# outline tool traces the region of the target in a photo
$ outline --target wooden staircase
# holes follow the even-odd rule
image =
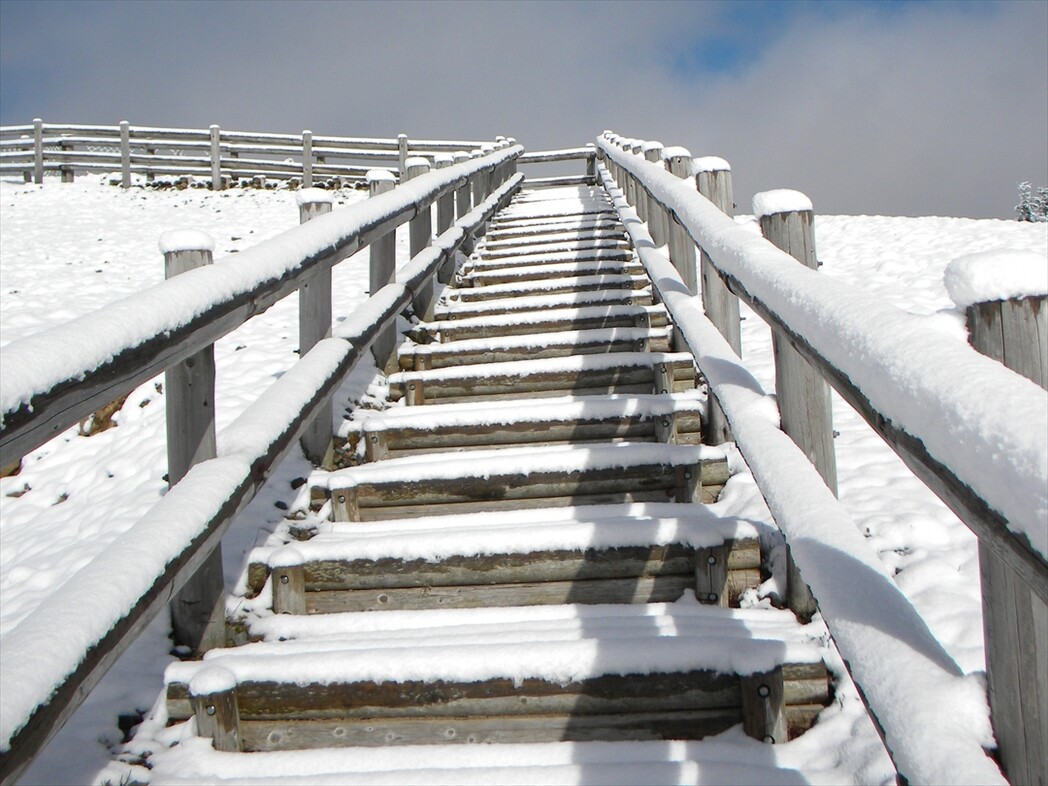
[[[495,219],[428,319],[413,326],[398,353],[399,370],[388,376],[388,408],[357,411],[340,429],[342,465],[309,478],[312,508],[251,553],[243,615],[233,625],[237,645],[168,668],[168,713],[172,723],[196,715],[196,730],[226,752],[474,742],[518,743],[699,739],[741,723],[749,737],[780,743],[809,729],[830,697],[829,678],[818,651],[788,610],[739,608],[740,598],[763,580],[759,533],[728,501],[717,502],[731,475],[726,448],[702,444],[705,397],[690,354],[674,350],[669,315],[657,303],[604,191],[585,187],[524,191]]]

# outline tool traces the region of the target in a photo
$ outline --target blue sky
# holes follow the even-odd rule
[[[0,124],[22,124],[37,116],[53,122],[202,126],[356,135],[489,138],[499,133],[514,136],[533,149],[584,144],[607,127],[626,135],[687,146],[694,155],[718,154],[732,162],[741,211],[754,190],[785,186],[807,191],[821,212],[1010,216],[1019,180],[1048,181],[1048,97],[1048,2],[1018,2],[421,2],[56,2],[0,1]]]

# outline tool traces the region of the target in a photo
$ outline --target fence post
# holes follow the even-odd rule
[[[452,226],[455,220],[455,190],[449,189],[446,193],[439,197],[437,203],[437,214],[436,235],[440,236]],[[449,283],[454,274],[455,263],[453,254],[444,266],[438,270],[438,281],[444,284]],[[437,154],[434,160],[436,168],[441,169],[453,166],[453,157],[448,154]]]
[[[427,206],[409,221],[409,254],[412,259],[432,242],[432,206]],[[431,319],[433,315],[433,283],[430,279],[413,297],[413,305],[416,316],[423,321]],[[428,159],[420,157],[409,157],[406,162],[405,180],[410,180],[424,175],[430,171],[430,164]]]
[[[1048,784],[1048,685],[1045,678],[1048,656],[1048,605],[991,550],[980,543],[979,554],[988,691],[992,723],[1004,772],[1010,783]],[[1000,280],[1003,270],[1023,266],[1025,253],[993,252],[966,257],[947,267],[947,286],[958,305],[965,308],[971,346],[978,351],[1003,363],[1007,367],[1048,390],[1048,296],[1042,295],[969,303],[951,288],[950,276],[961,273],[960,263],[982,269],[985,277]],[[1044,265],[1043,255],[1033,263]]]
[[[299,357],[304,356],[315,344],[331,335],[332,313],[332,282],[331,267],[324,265],[299,288]],[[306,428],[301,438],[301,445],[307,458],[318,466],[331,466],[333,437],[332,402],[330,397]],[[326,191],[311,188],[298,191],[296,199],[299,209],[300,224],[332,211],[332,196]]]
[[[34,183],[39,184],[43,183],[44,170],[43,149],[43,122],[41,118],[34,118],[33,123],[34,145]]]
[[[468,180],[455,191],[456,207],[456,218],[461,218],[471,211],[471,186]],[[453,156],[454,163],[457,164],[470,160],[470,154],[464,151],[456,151]]]
[[[302,136],[303,149],[302,156],[303,177],[302,188],[312,188],[313,184],[313,165],[312,142],[312,131],[303,129]]]
[[[488,188],[486,183],[488,176],[486,172],[481,171],[474,174],[472,180],[472,203],[474,207],[482,204],[486,197]],[[477,228],[474,234],[475,238],[482,238],[486,233],[486,222],[482,222]],[[471,152],[471,158],[475,159],[483,156],[483,151],[478,149]]]
[[[832,492],[837,494],[837,477],[833,438],[830,387],[777,329],[773,329],[773,349],[776,373],[776,389],[782,429],[799,446],[819,472]],[[759,193],[753,197],[753,207],[765,238],[809,268],[817,269],[812,208],[810,200],[800,192],[781,190]],[[808,618],[816,609],[815,601],[790,556],[788,567],[788,600],[790,608],[801,617]]]
[[[215,372],[214,349],[212,345],[187,358],[165,372],[165,386],[168,468],[168,486],[174,486],[195,464],[216,457],[215,420]],[[224,590],[221,548],[220,543],[170,603],[174,642],[201,652],[225,645]],[[213,240],[206,233],[194,231],[176,231],[162,234],[159,245],[165,260],[165,278],[169,279],[212,262]]]
[[[594,185],[597,181],[596,164],[596,146],[593,142],[587,143],[586,147],[591,149],[591,155],[588,156],[586,160],[586,168],[585,175],[587,178],[590,185]]]
[[[408,137],[404,134],[399,134],[397,138],[399,158],[399,174],[402,182],[404,180],[406,172],[406,162],[409,155],[409,148]]]
[[[369,250],[370,257],[369,268],[369,294],[373,295],[395,279],[395,255],[396,231],[394,230],[370,243]],[[372,344],[371,350],[377,366],[380,370],[390,373],[395,370],[397,362],[396,349],[396,326],[392,325],[377,336]],[[383,169],[373,169],[368,171],[366,177],[369,187],[369,196],[373,197],[393,189],[396,184],[396,176],[390,171]]]
[[[124,189],[131,187],[130,137],[129,126],[129,122],[125,120],[119,123],[120,133],[121,175],[121,185]]]
[[[664,209],[653,200],[647,200],[648,226],[656,246],[666,245],[668,233],[666,221],[667,217]],[[663,145],[656,141],[650,141],[642,147],[646,160],[653,163],[663,163]]]
[[[212,181],[211,190],[216,191],[223,189],[221,170],[220,126],[216,124],[212,124],[209,129],[210,133],[210,141],[211,145],[210,150]]]
[[[740,311],[738,298],[733,295],[714,267],[705,251],[700,246],[700,271],[702,300],[705,313],[723,336],[737,355],[742,356]],[[731,170],[727,162],[718,157],[703,157],[694,160],[696,185],[699,192],[728,216],[733,216],[734,207]],[[708,416],[707,437],[711,443],[718,444],[731,440],[732,436],[723,412],[715,399],[711,399]]]
[[[696,295],[698,291],[695,257],[695,245],[679,222],[674,218],[668,217],[668,239],[670,260],[691,292]],[[692,158],[690,152],[682,147],[673,147],[663,150],[663,156],[668,170],[678,178],[687,179],[692,178]]]

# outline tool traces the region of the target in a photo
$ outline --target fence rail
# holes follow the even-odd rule
[[[978,767],[982,759],[958,746],[956,761],[937,759],[893,709],[898,697],[884,695],[880,681],[889,677],[875,660],[881,654],[855,636],[855,605],[843,609],[840,602],[856,594],[855,575],[834,576],[827,568],[830,548],[840,534],[827,529],[815,536],[810,521],[820,505],[784,486],[778,469],[768,463],[771,435],[755,435],[752,420],[738,418],[740,378],[725,367],[739,359],[728,343],[731,325],[709,323],[695,302],[696,247],[727,287],[725,297],[738,296],[787,339],[788,343],[865,418],[906,463],[976,533],[981,545],[994,553],[1036,605],[1048,597],[1048,564],[1040,538],[1048,505],[1048,394],[1032,383],[955,341],[931,334],[915,319],[810,269],[739,226],[701,193],[703,172],[695,179],[687,151],[624,139],[608,132],[598,142],[608,184],[621,189],[625,201],[646,217],[656,239],[644,234],[648,246],[666,244],[670,265],[640,251],[679,328],[691,346],[771,508],[869,705],[902,772],[918,780],[935,781],[962,759]],[[1043,750],[1022,743],[1026,723],[1043,724],[1044,670],[1033,685],[1026,684],[1034,714],[1023,721],[1003,697],[990,703],[1007,773],[1018,783],[1041,777],[1045,765]],[[990,676],[997,669],[1035,674],[1046,653],[1045,642],[1034,644],[1017,630],[1007,656],[1027,663],[994,663],[988,649]],[[926,366],[970,373],[996,394],[972,393],[920,371]],[[843,528],[853,529],[825,485],[811,490]],[[893,620],[901,645],[912,647],[904,635],[906,624]],[[873,596],[886,608],[893,590],[883,588]],[[948,427],[942,428],[948,413],[965,413]],[[949,657],[935,668],[957,673]],[[905,370],[898,382],[886,369]],[[927,413],[927,417],[912,417],[907,407]],[[985,614],[994,613],[989,598],[984,597]],[[1002,464],[1009,482],[998,485]],[[1012,410],[998,406],[1000,399],[1012,402]],[[1013,727],[1021,739],[1008,738]],[[674,171],[683,159],[688,167]]]
[[[48,601],[5,636],[0,675],[0,781],[13,782],[145,625],[203,568],[235,515],[251,500],[271,470],[326,409],[337,386],[407,304],[431,301],[433,278],[520,186],[523,176],[513,172],[522,148],[505,141],[490,153],[427,173],[425,165],[411,181],[354,206],[313,219],[224,263],[193,269],[73,322],[3,347],[4,369],[15,369],[40,346],[66,341],[69,335],[99,338],[82,343],[80,354],[52,368],[4,375],[1,390],[0,448],[12,461],[111,399],[213,345],[214,341],[362,248],[382,242],[399,226],[410,221],[413,236],[423,242],[394,281],[381,287],[328,338],[322,338],[223,432],[221,454],[193,465],[151,512],[128,531],[111,553],[92,562],[71,580],[77,586]],[[439,211],[436,239],[430,225],[431,206],[451,195],[458,200],[455,225],[448,210]],[[85,618],[63,598],[93,596],[101,607]],[[157,531],[181,550],[157,553]],[[91,642],[83,653],[69,652],[69,640]],[[43,651],[53,656],[43,668],[37,655]],[[126,330],[131,313],[135,315],[133,336]],[[116,592],[111,586],[116,575],[122,576]],[[107,614],[113,624],[98,627]]]
[[[100,126],[44,123],[38,118],[30,125],[0,127],[0,173],[22,173],[27,182],[42,183],[46,173],[59,173],[64,181],[72,181],[77,172],[120,172],[123,187],[131,186],[131,175],[211,177],[211,187],[218,191],[232,178],[266,177],[287,180],[298,177],[304,187],[312,187],[314,178],[339,178],[355,183],[364,181],[367,170],[383,166],[403,176],[406,157],[419,155],[432,161],[439,155],[457,151],[472,151],[506,141],[501,137],[491,141],[461,140],[413,140],[402,134],[395,139],[319,136],[306,129],[300,134],[281,134],[224,130],[215,124],[206,129],[185,129],[133,126],[125,121],[116,126]]]

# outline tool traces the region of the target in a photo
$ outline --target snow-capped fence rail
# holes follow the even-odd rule
[[[22,173],[27,182],[43,183],[45,173],[59,173],[63,182],[72,182],[76,172],[119,172],[123,187],[131,186],[131,174],[203,177],[210,178],[212,189],[219,190],[232,178],[299,179],[304,187],[311,187],[314,180],[337,178],[351,182],[361,182],[370,168],[383,166],[402,175],[408,155],[432,158],[441,153],[477,149],[488,142],[466,141],[410,140],[405,134],[393,139],[316,136],[308,129],[297,135],[222,130],[217,124],[205,129],[182,129],[133,126],[124,120],[117,126],[100,126],[44,123],[36,118],[31,125],[0,127],[0,173]]]
[[[322,339],[221,433],[218,456],[195,464],[149,513],[125,533],[118,546],[71,578],[67,592],[52,597],[4,636],[0,676],[0,782],[13,782],[129,644],[209,558],[233,517],[249,502],[274,467],[307,428],[370,345],[411,301],[421,297],[453,256],[515,192],[523,178],[512,169],[523,148],[503,142],[490,153],[431,172],[349,208],[322,215],[219,264],[187,271],[71,323],[4,346],[0,363],[6,371],[0,383],[0,450],[7,464],[107,402],[201,350],[349,256],[431,210],[433,204],[449,193],[469,196],[473,183],[482,182],[475,201],[458,205],[459,220],[433,239],[399,273],[398,280],[380,288],[327,338]],[[69,596],[92,598],[92,615],[66,602]]]
[[[533,177],[528,178],[529,187],[550,187],[581,184],[586,185],[592,185],[597,182],[595,166],[596,156],[596,148],[591,144],[586,147],[525,153],[519,160],[519,164],[542,164],[569,161],[584,161],[586,169],[583,175],[565,175],[541,178]]]
[[[929,332],[920,320],[817,273],[737,225],[699,192],[690,170],[677,177],[652,152],[660,148],[607,133],[597,141],[606,185],[622,188],[624,202],[640,205],[657,237],[636,231],[639,221],[633,214],[631,232],[655,285],[696,357],[823,613],[903,775],[920,782],[991,782],[1001,777],[970,729],[944,729],[940,705],[961,683],[960,672],[880,566],[863,582],[859,565],[874,566],[877,560],[814,470],[758,412],[767,404],[759,385],[744,371],[737,354],[699,308],[670,242],[668,259],[655,251],[679,226],[733,292],[779,331],[870,424],[924,482],[952,508],[1030,596],[1043,602],[1048,593],[1048,395],[1034,384],[948,338]],[[1043,729],[1024,729],[1003,695],[992,706],[994,727],[1000,740],[1005,769],[1016,783],[1043,776],[1046,756],[1038,744],[1027,748],[1028,738],[1044,739]],[[1021,685],[1043,706],[1046,686],[1043,643],[1024,652],[1034,683]],[[980,379],[978,390],[958,385],[957,379]],[[992,599],[984,598],[985,614],[993,614]],[[932,697],[930,685],[941,686],[942,693]]]

